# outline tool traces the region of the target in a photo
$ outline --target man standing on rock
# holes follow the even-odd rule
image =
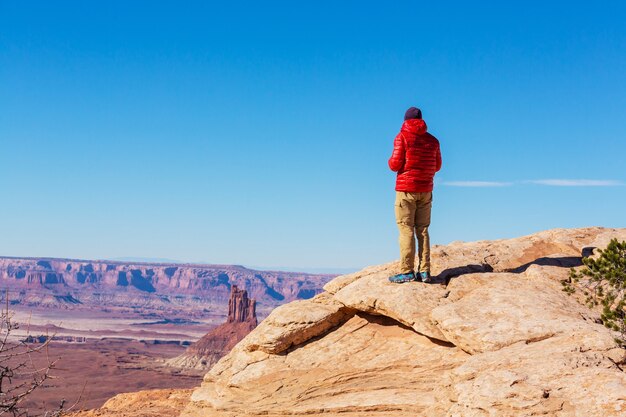
[[[399,283],[414,281],[431,282],[430,267],[430,246],[428,228],[430,224],[431,216],[433,181],[435,173],[440,170],[442,163],[439,141],[432,135],[428,133],[426,124],[422,118],[421,110],[415,107],[411,107],[406,111],[403,124],[399,134],[395,137],[392,155],[388,162],[390,169],[397,173],[396,186],[395,214],[399,232],[400,258],[400,273],[389,278],[390,282]],[[415,257],[415,235],[417,235],[419,264],[417,272],[414,267]]]

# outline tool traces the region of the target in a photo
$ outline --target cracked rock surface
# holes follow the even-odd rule
[[[607,245],[611,238],[626,240],[626,229],[593,228],[555,229],[516,239],[467,243],[457,242],[432,249],[435,284],[416,283],[392,284],[386,279],[397,271],[397,263],[375,266],[334,279],[324,287],[325,292],[309,300],[292,302],[278,308],[207,373],[180,413],[180,417],[272,417],[303,416],[336,417],[494,416],[626,416],[626,350],[617,348],[611,332],[596,321],[599,315],[563,292],[560,281],[568,276],[569,267],[581,266],[581,257]]]
[[[185,417],[284,416],[300,415],[341,416],[523,416],[540,415],[563,416],[626,416],[626,375],[623,371],[624,351],[616,347],[611,332],[593,320],[598,315],[561,291],[560,280],[566,277],[570,266],[579,266],[581,256],[607,244],[613,236],[626,241],[626,229],[587,228],[552,230],[510,240],[455,243],[433,249],[433,265],[438,283],[429,285],[420,283],[390,284],[386,278],[397,271],[396,263],[367,268],[357,273],[339,277],[325,285],[325,292],[311,300],[294,302],[276,309],[263,323],[208,372],[181,415]]]

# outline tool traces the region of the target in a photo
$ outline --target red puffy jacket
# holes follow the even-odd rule
[[[433,181],[435,173],[441,169],[442,162],[439,142],[435,137],[428,133],[426,123],[421,119],[409,119],[403,123],[400,133],[395,137],[393,153],[388,163],[391,170],[397,172],[395,191],[412,192],[429,192],[433,190]]]

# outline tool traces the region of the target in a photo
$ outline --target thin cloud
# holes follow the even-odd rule
[[[538,180],[530,180],[525,182],[529,183],[549,186],[572,187],[602,187],[621,186],[625,184],[621,181],[613,180],[600,180],[578,179],[542,179]]]
[[[505,187],[513,185],[513,183],[509,182],[480,181],[446,181],[441,183],[443,185],[457,187]]]
[[[601,180],[579,179],[540,179],[538,180],[527,180],[511,182],[493,181],[442,181],[440,184],[444,186],[477,188],[482,187],[486,188],[493,187],[508,187],[523,184],[531,184],[556,187],[613,187],[626,185],[624,182],[617,180]]]

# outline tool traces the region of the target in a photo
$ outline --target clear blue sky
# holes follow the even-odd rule
[[[397,232],[393,216],[394,178],[386,163],[407,107],[420,106],[431,132],[441,140],[444,166],[436,179],[431,237],[435,243],[510,237],[549,228],[594,225],[626,227],[626,7],[619,1],[421,2],[317,1],[313,2],[17,1],[0,0],[0,255],[105,258],[132,256],[265,266],[352,268],[397,259]]]

